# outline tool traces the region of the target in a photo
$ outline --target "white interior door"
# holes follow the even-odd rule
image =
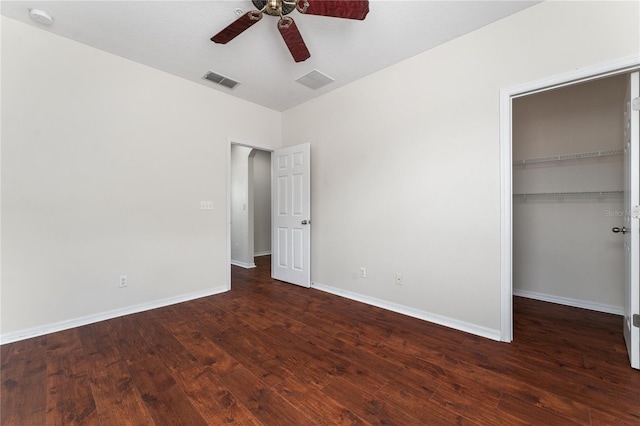
[[[306,287],[310,287],[310,174],[310,143],[274,150],[272,161],[272,278]]]
[[[624,335],[632,368],[640,369],[640,331],[639,324],[634,325],[634,315],[637,322],[640,311],[640,230],[639,224],[640,184],[640,113],[637,108],[640,103],[640,85],[639,72],[631,73],[625,101],[624,158],[625,166],[624,199],[625,207],[624,226],[622,230],[624,234],[625,263],[626,273],[625,279],[626,283],[624,330]]]

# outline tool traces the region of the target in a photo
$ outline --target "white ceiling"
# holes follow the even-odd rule
[[[276,29],[277,18],[265,15],[262,20],[226,45],[214,44],[210,38],[238,17],[233,11],[238,7],[246,11],[254,9],[251,0],[183,1],[1,1],[1,13],[6,16],[114,54],[207,86],[278,111],[283,111],[306,101],[533,5],[540,1],[490,1],[484,0],[462,1],[429,1],[370,0],[370,12],[364,21],[341,19],[291,13],[311,53],[311,58],[301,63],[295,63]],[[315,68],[336,81],[315,91],[294,81]],[[232,90],[201,78],[209,69],[242,83]],[[53,25],[46,27],[32,21],[27,11],[31,8],[42,9],[54,17]]]

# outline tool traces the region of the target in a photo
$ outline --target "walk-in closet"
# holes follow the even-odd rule
[[[513,292],[517,295],[622,315],[624,303],[624,279],[623,238],[621,233],[612,232],[613,228],[623,226],[623,105],[629,76],[620,75],[521,97],[513,101]]]

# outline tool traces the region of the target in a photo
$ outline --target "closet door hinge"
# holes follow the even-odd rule
[[[633,206],[632,209],[631,214],[632,218],[636,219],[640,218],[640,206],[636,205],[637,206]]]
[[[640,111],[640,97],[637,97],[632,100],[632,110],[635,111]]]
[[[638,327],[640,327],[640,315],[636,314],[635,314],[632,316],[633,320],[633,326]]]

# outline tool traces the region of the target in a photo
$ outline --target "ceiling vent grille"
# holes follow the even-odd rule
[[[226,87],[232,89],[239,85],[240,83],[227,77],[223,76],[212,71],[208,71],[202,78],[208,80]]]
[[[314,70],[303,76],[295,80],[295,81],[313,90],[316,90],[329,84],[335,81],[334,79],[324,74],[317,70]]]

